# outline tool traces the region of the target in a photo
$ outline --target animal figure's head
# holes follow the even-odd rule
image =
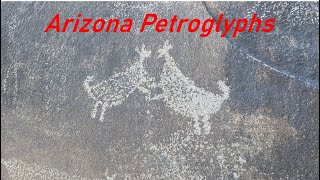
[[[150,57],[152,52],[145,49],[145,45],[143,44],[141,48],[141,49],[136,48],[135,50],[139,55],[139,59],[140,61],[144,61],[146,59],[144,58]]]

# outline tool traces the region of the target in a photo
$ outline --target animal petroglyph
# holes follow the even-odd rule
[[[167,106],[171,108],[176,112],[185,116],[186,117],[193,118],[194,122],[194,133],[200,136],[201,132],[200,124],[199,119],[203,124],[205,134],[210,134],[211,126],[209,122],[210,114],[214,114],[220,109],[222,104],[225,100],[229,98],[229,94],[230,88],[222,81],[218,81],[219,88],[222,92],[222,95],[218,95],[200,88],[195,85],[194,81],[183,75],[181,71],[177,66],[173,58],[169,53],[169,50],[173,47],[166,41],[162,49],[158,49],[159,57],[164,57],[165,61],[164,66],[162,70],[161,79],[158,85],[164,92],[153,99],[163,99]]]
[[[147,73],[143,66],[145,59],[151,55],[151,51],[146,51],[144,44],[141,49],[142,50],[136,49],[140,57],[137,62],[135,62],[132,66],[128,68],[123,72],[117,73],[112,76],[108,79],[94,85],[91,85],[95,78],[92,76],[87,76],[87,77],[83,84],[85,89],[91,98],[95,101],[94,105],[94,109],[92,110],[91,117],[95,119],[97,114],[99,106],[101,106],[101,111],[99,119],[100,121],[104,121],[104,116],[106,109],[115,106],[120,105],[123,101],[127,99],[132,92],[137,89],[145,93],[149,93],[148,87],[144,87],[150,85],[153,78],[147,78]]]
[[[215,113],[220,109],[223,102],[229,98],[229,87],[222,81],[217,82],[222,93],[221,95],[215,94],[198,87],[195,84],[192,80],[185,76],[177,66],[173,58],[169,53],[169,51],[172,47],[167,40],[162,49],[157,50],[159,54],[158,58],[164,58],[165,62],[163,66],[159,81],[155,83],[155,78],[149,76],[143,65],[144,60],[151,55],[151,51],[144,50],[144,45],[141,50],[136,49],[140,56],[139,60],[123,72],[115,74],[109,78],[109,79],[95,85],[91,85],[93,81],[93,77],[89,75],[84,82],[84,86],[90,97],[95,100],[94,108],[90,117],[95,118],[99,107],[102,107],[101,114],[99,120],[103,121],[106,109],[115,106],[120,105],[133,91],[138,90],[145,94],[145,101],[161,100],[169,107],[177,113],[189,118],[192,118],[194,122],[194,132],[197,136],[201,134],[201,124],[205,134],[209,134],[211,130],[211,125],[209,121],[211,115]],[[160,89],[161,93],[154,95],[150,92],[156,88]]]

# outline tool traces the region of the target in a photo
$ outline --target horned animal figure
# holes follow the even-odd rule
[[[200,125],[203,124],[205,134],[209,134],[211,129],[210,122],[209,124],[210,115],[216,113],[220,108],[222,104],[225,100],[229,98],[229,87],[222,81],[217,82],[222,94],[220,95],[210,92],[196,86],[194,81],[183,75],[181,71],[177,66],[173,58],[169,53],[169,50],[173,47],[166,41],[162,49],[158,49],[159,57],[164,57],[165,61],[162,71],[160,81],[157,86],[161,88],[163,92],[152,99],[152,100],[163,99],[166,105],[172,109],[176,112],[190,118],[194,119],[194,132],[197,136],[201,134],[201,129]],[[199,119],[201,122],[200,124]]]
[[[95,119],[98,112],[99,107],[101,107],[101,111],[99,119],[100,121],[104,121],[104,116],[106,109],[119,105],[128,98],[131,93],[136,90],[149,94],[148,88],[148,84],[152,84],[153,78],[147,78],[147,72],[143,66],[145,59],[151,55],[151,51],[146,51],[144,44],[140,50],[136,48],[136,50],[139,54],[139,58],[131,67],[127,68],[123,72],[117,73],[108,78],[108,79],[93,85],[94,77],[92,76],[87,76],[87,77],[83,84],[85,89],[91,98],[95,101],[93,110],[90,116]],[[147,95],[146,98],[150,96],[151,95]]]

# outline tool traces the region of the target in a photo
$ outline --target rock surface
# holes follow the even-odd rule
[[[319,179],[319,4],[311,2],[289,3],[281,2],[277,3],[177,2],[49,2],[1,2],[1,179],[195,179]],[[222,12],[229,17],[246,17],[253,13],[266,17],[277,18],[276,30],[272,33],[243,33],[237,38],[222,38],[216,33],[202,39],[198,34],[185,31],[178,33],[157,33],[152,29],[139,33],[140,25],[145,13],[157,13],[159,17],[169,18],[173,16],[206,19]],[[43,31],[54,15],[60,13],[63,18],[75,18],[79,12],[92,19],[113,17],[134,19],[134,30],[129,33],[60,33]]]

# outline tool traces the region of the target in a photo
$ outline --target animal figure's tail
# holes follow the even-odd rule
[[[92,93],[93,88],[90,84],[93,82],[94,78],[94,76],[87,76],[83,84],[85,90],[89,95],[89,96],[95,100],[96,100],[96,98],[93,93],[93,91]]]
[[[223,93],[221,96],[222,99],[225,100],[229,98],[230,90],[230,88],[226,85],[224,81],[219,80],[217,83],[218,83],[220,89]]]
[[[94,89],[92,85],[89,85],[94,81],[94,77],[92,76],[87,76],[87,77],[84,82],[83,85],[85,89],[85,90],[89,95],[90,97],[96,101],[94,105],[94,107],[91,113],[91,116],[94,120],[96,117],[96,115],[98,111],[98,108],[102,106],[103,103],[97,99],[94,95],[93,89]],[[101,116],[100,119],[101,121]]]

